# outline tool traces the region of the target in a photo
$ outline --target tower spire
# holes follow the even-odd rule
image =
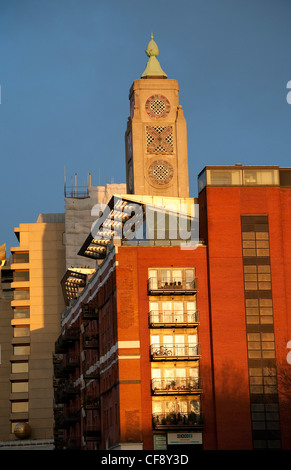
[[[159,49],[156,43],[153,38],[153,33],[151,33],[151,39],[147,46],[146,51],[145,51],[148,57],[149,57],[146,68],[141,77],[142,78],[167,78],[167,76],[164,71],[163,71],[157,58],[159,54]]]

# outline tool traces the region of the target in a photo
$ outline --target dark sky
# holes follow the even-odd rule
[[[0,78],[1,220],[0,245],[18,246],[13,230],[21,223],[35,222],[40,212],[64,212],[64,167],[68,183],[77,172],[79,185],[86,183],[88,172],[92,175],[93,184],[100,184],[125,182],[125,163],[124,136],[129,110],[128,93],[133,80],[140,78],[148,61],[145,52],[152,31],[160,51],[159,60],[168,77],[179,80],[180,100],[187,121],[190,189],[191,196],[197,196],[197,175],[206,164],[226,165],[234,163],[290,166],[291,132],[291,106],[287,101],[287,84],[291,79],[291,0],[149,0],[145,2],[132,0],[0,0]]]

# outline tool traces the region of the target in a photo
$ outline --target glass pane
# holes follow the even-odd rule
[[[28,402],[26,401],[22,402],[12,402],[12,406],[11,408],[13,413],[16,412],[14,413],[24,412],[28,412]]]
[[[27,373],[28,371],[28,362],[15,362],[17,363],[12,363],[11,372],[14,373]]]
[[[11,389],[12,393],[23,392],[28,392],[28,383],[27,381],[25,382],[12,382],[12,385]]]
[[[173,273],[172,280],[175,282],[182,282],[182,270],[173,270],[173,271],[172,275]]]
[[[29,290],[14,290],[14,300],[25,300],[29,299]]]
[[[157,284],[157,270],[149,270],[149,274],[150,286],[152,289],[157,289],[158,285]]]
[[[13,331],[14,335],[12,336],[17,337],[25,337],[30,336],[30,328],[28,327],[13,327]]]
[[[30,309],[21,309],[15,308],[14,311],[14,318],[29,318],[30,316]]]
[[[159,335],[151,335],[151,344],[154,344],[152,345],[157,344],[157,346],[160,342],[160,338]]]
[[[28,281],[29,281],[29,271],[15,271],[13,275],[13,279],[15,282]]]
[[[29,261],[29,253],[14,253],[13,256],[13,263],[28,263]]]
[[[30,353],[30,346],[14,346],[13,351],[14,351],[14,355],[26,355]]]
[[[152,403],[152,409],[154,414],[157,413],[162,413],[162,402],[153,400]]]
[[[159,306],[158,302],[150,302],[150,311],[159,311]]]
[[[186,378],[186,368],[177,368],[176,371],[176,377],[179,378]]]

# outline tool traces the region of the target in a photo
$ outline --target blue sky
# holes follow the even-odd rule
[[[286,102],[287,83],[291,78],[291,0],[149,0],[145,2],[132,0],[0,0],[0,70],[1,102],[0,106],[1,218],[0,244],[6,242],[8,247],[18,245],[13,231],[20,223],[35,222],[39,213],[64,212],[64,167],[68,183],[77,172],[79,184],[84,184],[91,172],[93,184],[99,184],[99,168],[101,184],[125,182],[125,163],[124,136],[129,110],[128,93],[133,80],[140,78],[148,61],[145,52],[152,31],[160,50],[159,60],[168,77],[179,80],[180,99],[187,122],[190,190],[192,196],[197,196],[197,175],[205,165],[215,164],[226,165],[234,163],[290,166],[291,132],[291,106]]]

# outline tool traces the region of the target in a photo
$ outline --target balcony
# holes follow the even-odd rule
[[[198,292],[198,279],[196,278],[189,280],[181,277],[179,278],[172,278],[172,279],[156,277],[148,279],[148,294],[153,295],[172,295],[170,294],[179,295],[192,295]]]
[[[68,328],[64,333],[60,335],[55,344],[55,352],[58,353],[62,353],[67,352],[70,347],[72,347],[75,342],[79,340],[80,336],[80,332],[79,328],[74,327],[76,328]]]
[[[82,319],[85,320],[97,320],[98,318],[98,308],[96,307],[92,307],[88,305],[84,305],[82,308]]]
[[[155,311],[149,311],[149,325],[151,328],[172,327],[195,327],[199,325],[199,311],[191,312],[185,312],[179,311],[175,312],[171,311],[161,311],[163,312]]]
[[[200,344],[191,345],[183,344],[164,344],[162,345],[158,344],[154,344],[150,346],[150,356],[152,361],[171,361],[184,360],[182,361],[189,360],[197,360],[201,357],[200,348]]]
[[[99,369],[91,370],[91,372],[89,368],[89,370],[84,371],[84,380],[96,380],[100,379],[100,371]]]
[[[61,359],[55,359],[54,366],[54,376],[57,378],[64,378],[68,376],[71,373],[78,367],[80,367],[80,359],[78,355],[63,355],[65,356]]]
[[[92,396],[86,396],[84,399],[83,408],[86,410],[99,410],[100,408],[100,399]]]
[[[100,441],[101,439],[101,434],[100,425],[97,424],[89,425],[86,424],[84,432],[84,439],[87,441]]]
[[[204,423],[202,414],[197,414],[193,412],[189,413],[157,413],[153,414],[152,421],[154,429],[170,429],[174,430],[179,429],[183,430],[190,429],[202,429]]]
[[[64,443],[67,450],[81,450],[81,436],[76,436],[78,437],[71,437],[67,439]]]
[[[75,387],[72,383],[65,383],[59,387],[55,392],[55,403],[58,404],[65,403],[71,400],[75,399],[76,396],[80,393],[80,389],[79,387]]]
[[[90,336],[88,335],[84,335],[83,338],[83,349],[98,349],[99,347],[99,340],[98,335],[93,336],[95,335]]]
[[[202,384],[200,378],[170,378],[164,379],[156,378],[151,380],[151,389],[153,395],[167,395],[200,394],[202,391]]]

